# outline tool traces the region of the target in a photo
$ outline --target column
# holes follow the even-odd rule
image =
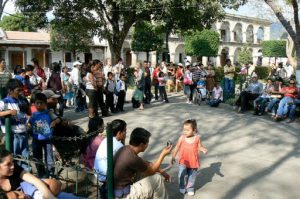
[[[234,38],[235,32],[234,31],[230,31],[230,40],[228,41],[233,42],[235,42]]]
[[[176,63],[174,62],[176,62],[175,57],[176,57],[176,53],[170,53],[170,62]]]
[[[26,64],[26,58],[25,51],[26,53],[25,48],[24,46],[22,49],[23,50],[22,55],[22,63],[24,67]]]
[[[202,62],[204,66],[207,66],[208,58],[208,57],[203,56],[202,58]]]
[[[46,67],[46,49],[44,47],[43,52],[43,67]]]
[[[156,51],[152,51],[151,54],[151,61],[150,59],[151,63],[151,66],[154,67],[156,66],[157,62],[157,56]]]
[[[221,65],[221,55],[218,55],[216,58],[216,67],[220,67]]]
[[[257,44],[257,32],[254,32],[253,36],[254,42],[252,43]]]
[[[138,56],[138,51],[137,53],[133,51],[131,51],[132,65],[133,66],[135,66],[137,64]]]

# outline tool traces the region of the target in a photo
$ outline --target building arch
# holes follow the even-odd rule
[[[236,48],[234,52],[233,63],[235,65],[239,65],[240,64],[238,59],[239,57],[240,51],[241,53],[241,48],[237,47],[239,48]]]
[[[184,44],[179,44],[175,49],[175,62],[179,63],[183,63],[184,62],[184,58],[186,57],[184,46]]]
[[[264,39],[264,27],[260,26],[257,30],[257,43],[261,43]]]
[[[220,54],[220,62],[221,66],[224,66],[226,63],[226,59],[229,59],[229,48],[227,47],[223,47]]]
[[[234,25],[233,34],[233,41],[241,43],[243,42],[243,33],[242,24],[240,23],[236,23],[235,27]]]
[[[246,30],[246,42],[249,43],[254,43],[254,29],[253,25],[250,24],[250,26],[249,24]]]
[[[229,42],[230,40],[230,23],[228,21],[224,21],[224,23],[223,21],[220,28],[220,32],[221,40],[225,42]]]

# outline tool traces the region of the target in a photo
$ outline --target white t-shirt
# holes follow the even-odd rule
[[[294,69],[292,65],[288,65],[284,67],[286,71],[286,75],[288,79],[289,77],[290,79],[291,75],[293,75]]]
[[[79,85],[80,81],[79,76],[79,69],[75,67],[74,67],[71,72],[70,74],[70,78],[74,85]]]
[[[94,163],[94,168],[95,170],[98,174],[98,179],[103,182],[104,181],[106,180],[107,168],[107,138],[104,138],[97,150]],[[114,137],[113,138],[113,155],[115,155],[118,150],[122,147],[123,147],[123,144]],[[96,173],[95,176],[97,177]]]
[[[213,90],[214,95],[214,99],[218,99],[223,100],[223,90],[219,85],[219,88],[214,87]]]
[[[29,76],[29,81],[31,85],[36,86],[40,84],[42,80],[42,78],[37,75],[33,74],[34,75]]]
[[[86,76],[86,89],[92,90],[96,90],[95,89],[91,81],[90,80],[90,75],[93,75],[91,73],[87,73]],[[95,81],[95,78],[94,79]]]

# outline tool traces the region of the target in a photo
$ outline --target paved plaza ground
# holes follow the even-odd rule
[[[300,198],[299,180],[300,176],[300,124],[299,120],[291,124],[287,124],[283,122],[278,123],[271,120],[269,116],[253,116],[251,112],[244,114],[239,114],[234,111],[231,106],[224,104],[217,108],[211,108],[203,103],[201,106],[187,104],[184,97],[180,94],[170,94],[170,104],[164,104],[157,102],[146,106],[144,111],[133,110],[130,103],[126,104],[125,113],[116,114],[110,117],[104,118],[105,123],[118,118],[125,120],[128,124],[127,131],[127,138],[126,143],[128,143],[130,133],[136,127],[143,127],[150,131],[152,135],[148,149],[141,155],[147,160],[152,161],[156,159],[163,148],[166,144],[167,140],[171,140],[175,144],[182,131],[182,122],[187,119],[194,118],[198,121],[198,127],[203,143],[209,150],[206,156],[202,155],[201,162],[201,167],[198,171],[195,196],[180,195],[178,190],[177,179],[178,167],[175,165],[169,167],[171,156],[166,157],[163,163],[163,167],[168,167],[167,171],[173,177],[172,182],[166,184],[170,199],[192,198],[207,199],[293,199]],[[87,120],[86,114],[75,114],[73,110],[66,110],[66,116],[74,119],[74,122],[86,128]]]

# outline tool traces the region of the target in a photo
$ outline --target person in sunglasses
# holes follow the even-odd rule
[[[276,121],[283,119],[294,104],[294,100],[298,97],[298,90],[295,84],[295,80],[294,79],[290,79],[289,84],[289,86],[285,87],[284,92],[283,90],[284,96],[279,103],[279,105],[276,116],[275,115],[275,120],[278,120]]]

